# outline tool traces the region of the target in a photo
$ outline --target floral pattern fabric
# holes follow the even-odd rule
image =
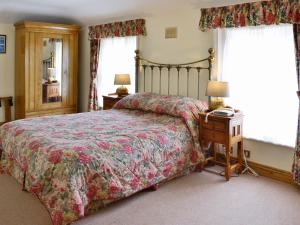
[[[89,103],[88,107],[89,111],[93,111],[98,110],[99,106],[98,106],[97,87],[97,74],[99,58],[100,44],[100,40],[90,40],[90,78],[91,76],[90,82],[89,99]]]
[[[25,188],[39,198],[48,210],[54,225],[63,225],[68,224],[102,207],[111,202],[127,197],[141,190],[163,181],[188,173],[194,166],[203,161],[204,157],[199,148],[194,147],[199,146],[198,139],[193,137],[197,135],[197,118],[200,111],[206,109],[206,103],[197,102],[188,98],[165,98],[161,101],[157,95],[150,109],[146,108],[150,100],[150,94],[127,96],[111,110],[58,116],[34,118],[15,121],[3,125],[0,129],[0,147],[3,151],[0,163],[0,172],[12,175],[22,184],[25,178]]]
[[[299,0],[272,0],[270,1],[265,1],[248,3],[229,6],[212,8],[205,8],[201,9],[201,16],[199,26],[202,31],[206,31],[212,29],[219,28],[240,27],[249,26],[266,25],[283,23],[300,24],[300,4]]]
[[[94,39],[98,39],[112,37],[118,37],[133,36],[146,35],[145,19],[137,19],[136,20],[132,20],[119,22],[104,24],[89,27],[89,39],[93,40]]]
[[[146,111],[171,115],[174,116],[179,116],[183,119],[187,126],[194,140],[194,143],[197,145],[199,137],[198,134],[198,124],[199,116],[199,112],[204,111],[209,108],[206,102],[202,100],[198,100],[187,97],[176,96],[162,95],[151,93],[145,93],[139,93],[134,95],[130,95],[117,102],[114,108],[140,109]],[[199,145],[194,147],[199,149]]]

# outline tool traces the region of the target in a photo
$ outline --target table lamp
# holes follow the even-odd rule
[[[229,97],[229,87],[228,82],[216,81],[211,80],[209,81],[208,82],[206,92],[206,96],[215,97],[211,99],[209,106],[209,110],[214,110],[219,108],[224,107],[223,97]]]
[[[48,68],[48,72],[47,70],[48,74],[48,83],[52,83],[55,79],[55,77],[56,69],[54,68]]]
[[[128,89],[124,86],[123,85],[129,85],[131,84],[130,79],[130,75],[128,74],[115,74],[114,85],[122,85],[115,90],[119,97],[120,96],[128,95]]]

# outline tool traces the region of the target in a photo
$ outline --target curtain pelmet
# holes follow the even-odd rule
[[[264,1],[241,4],[222,7],[209,8],[205,8],[201,9],[201,16],[199,26],[202,31],[206,31],[211,29],[220,28],[240,27],[249,26],[267,25],[285,23],[296,24],[300,24],[300,0],[272,0],[270,1]]]
[[[111,23],[98,25],[89,27],[89,40],[98,39],[112,37],[118,37],[133,36],[146,35],[145,19],[135,19],[135,20],[131,20]]]

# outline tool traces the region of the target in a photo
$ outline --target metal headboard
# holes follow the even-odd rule
[[[52,51],[50,54],[50,57],[47,59],[43,60],[43,77],[46,81],[48,78],[48,68],[54,68],[54,55]]]
[[[162,91],[162,71],[166,68],[168,77],[167,85],[168,95],[170,94],[170,90],[171,70],[175,68],[175,73],[172,73],[172,76],[177,75],[177,95],[179,95],[180,85],[179,78],[181,70],[185,70],[187,75],[187,81],[186,85],[187,95],[188,95],[190,76],[190,71],[196,70],[197,74],[197,81],[198,87],[197,85],[198,100],[200,96],[200,89],[199,91],[201,71],[205,70],[208,71],[208,79],[211,80],[212,66],[214,60],[215,52],[213,48],[208,49],[209,55],[207,58],[187,63],[173,64],[158,63],[150,60],[145,59],[140,56],[140,51],[138,50],[135,51],[136,55],[135,59],[136,63],[135,68],[136,66],[136,92],[146,92],[146,69],[150,70],[151,82],[150,80],[151,92],[153,92],[154,81],[154,69],[157,68],[159,75],[159,93],[163,92]],[[143,90],[139,90],[139,80],[142,75],[143,81]],[[198,64],[203,64],[203,66]]]

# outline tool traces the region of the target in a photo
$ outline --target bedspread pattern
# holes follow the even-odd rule
[[[68,224],[98,209],[111,202],[128,196],[159,182],[188,172],[190,167],[204,159],[199,149],[195,149],[195,143],[186,123],[180,117],[172,116],[137,110],[120,109],[116,110],[49,117],[44,117],[11,122],[4,125],[0,128],[0,145],[3,151],[0,167],[0,171],[14,176],[21,183],[26,172],[25,188],[32,193],[36,194],[48,210],[54,225]]]

